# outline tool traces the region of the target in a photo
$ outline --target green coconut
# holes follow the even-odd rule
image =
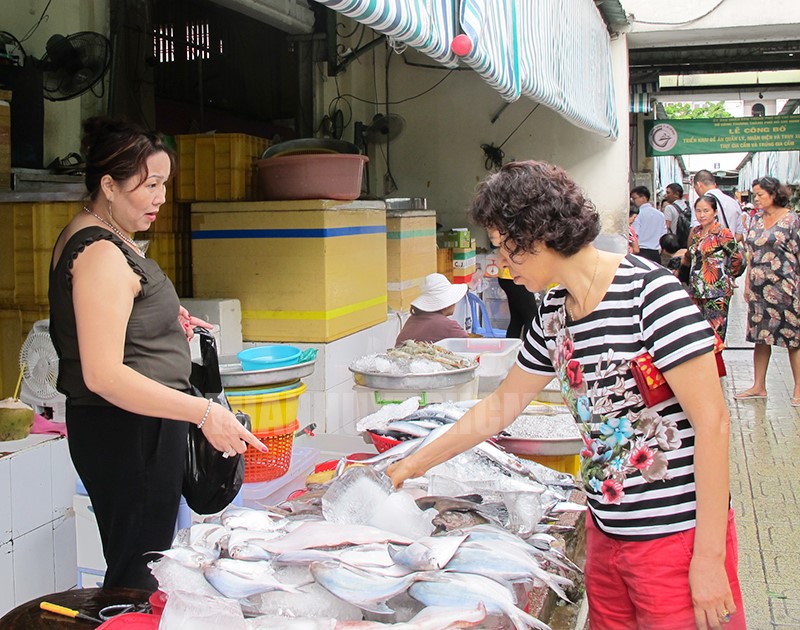
[[[0,441],[17,440],[27,437],[30,433],[34,418],[34,410],[29,406],[18,399],[12,398],[7,398],[0,401]]]

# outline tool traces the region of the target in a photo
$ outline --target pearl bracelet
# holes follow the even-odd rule
[[[209,416],[211,410],[213,402],[209,398],[207,406],[201,420],[197,425],[197,429],[202,429]]]

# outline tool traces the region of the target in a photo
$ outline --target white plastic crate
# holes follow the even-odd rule
[[[320,450],[310,447],[295,447],[292,452],[290,467],[286,473],[277,479],[264,482],[244,483],[239,495],[245,507],[259,509],[266,505],[273,506],[283,502],[291,493],[304,487],[306,478],[312,473],[320,455]]]
[[[521,339],[507,338],[479,338],[446,338],[435,343],[446,349],[464,356],[477,359],[479,364],[476,374],[479,381],[478,389],[481,394],[490,393],[500,384],[514,364],[522,343]]]

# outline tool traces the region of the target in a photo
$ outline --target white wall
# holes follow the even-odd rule
[[[22,45],[27,55],[37,58],[43,57],[46,51],[46,42],[54,34],[66,35],[81,31],[96,31],[108,36],[108,12],[106,0],[56,0],[49,5],[46,16],[33,34]],[[83,118],[104,111],[104,100],[89,92],[79,97],[66,101],[52,102],[45,99],[44,130],[44,167],[56,157],[62,157],[71,152],[80,150],[80,123]],[[2,30],[8,31],[19,40],[36,24],[47,4],[47,0],[4,0],[2,12]],[[101,88],[98,84],[95,88],[99,92]]]
[[[437,212],[437,220],[446,227],[466,226],[466,208],[476,185],[488,175],[481,144],[501,145],[507,161],[514,159],[542,159],[561,165],[573,176],[596,204],[602,216],[604,232],[620,233],[627,221],[628,203],[628,79],[627,50],[624,36],[611,43],[620,135],[616,141],[579,128],[543,105],[523,122],[537,103],[525,97],[508,105],[493,125],[491,119],[506,102],[472,70],[455,71],[450,74],[423,55],[408,50],[405,57],[416,62],[437,67],[429,69],[405,65],[400,55],[391,52],[389,100],[395,102],[419,95],[443,80],[437,87],[413,100],[389,106],[389,111],[399,114],[406,120],[405,130],[390,146],[391,170],[399,189],[388,196],[399,197],[427,197],[429,207]],[[352,64],[338,79],[339,93],[371,101],[385,101],[385,47],[381,45]],[[377,197],[384,197],[385,158],[379,147],[369,146],[371,190]],[[328,111],[328,105],[336,95],[336,81],[326,76],[324,63],[319,76],[317,105],[319,118]],[[353,120],[370,121],[374,113],[387,111],[385,105],[371,105],[346,96],[353,110]],[[353,122],[344,131],[344,139],[353,140]],[[476,234],[480,244],[486,244],[485,234]],[[357,33],[349,45],[356,46]],[[351,32],[351,22],[342,31]],[[362,43],[370,41],[371,30]]]
[[[796,39],[800,20],[800,3],[796,0],[770,0],[766,3],[749,0],[682,0],[659,2],[652,0],[620,0],[626,12],[633,15],[629,44],[631,48],[672,45],[684,42],[696,45],[713,43]]]

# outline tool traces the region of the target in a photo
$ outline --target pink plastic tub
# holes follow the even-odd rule
[[[364,155],[321,153],[280,156],[257,160],[259,181],[262,199],[270,200],[321,199],[354,200],[360,196],[364,165],[369,159]]]

